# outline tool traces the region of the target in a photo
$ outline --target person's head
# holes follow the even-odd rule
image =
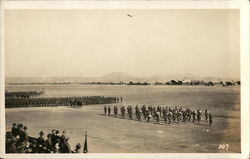
[[[81,144],[79,143],[77,143],[76,146],[76,150],[79,150],[81,148]]]
[[[44,132],[42,131],[38,134],[41,136],[45,135],[44,134]]]
[[[17,124],[18,128],[23,128],[23,124],[18,124],[18,126]]]
[[[55,133],[57,135],[59,135],[60,131],[58,130],[56,130]]]
[[[52,131],[52,134],[55,134],[56,130],[54,128]]]
[[[23,125],[21,123],[18,128],[20,129],[18,130],[23,130]]]
[[[52,134],[50,132],[47,136],[48,139],[51,138]]]
[[[12,127],[16,127],[16,125],[18,124],[14,123],[13,122]]]
[[[23,130],[24,128],[25,132],[27,130],[27,126],[24,126]]]

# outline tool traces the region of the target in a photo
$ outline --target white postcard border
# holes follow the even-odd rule
[[[1,56],[0,88],[1,92],[0,96],[1,102],[0,114],[1,122],[0,126],[1,128],[0,137],[1,141],[0,148],[1,157],[6,158],[51,158],[53,155],[53,158],[125,158],[143,158],[147,159],[152,158],[215,158],[222,158],[229,159],[240,158],[245,159],[249,158],[249,97],[249,73],[250,75],[249,66],[249,4],[247,0],[223,1],[147,1],[66,1],[1,1]],[[241,153],[137,153],[139,154],[131,153],[104,153],[106,154],[99,153],[77,154],[36,154],[5,154],[5,111],[4,104],[5,74],[5,58],[4,54],[5,50],[4,35],[4,10],[8,9],[240,9],[240,13],[241,15],[240,20],[241,60],[241,132]]]

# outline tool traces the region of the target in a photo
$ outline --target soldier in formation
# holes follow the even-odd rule
[[[42,107],[40,106],[47,107],[62,106],[81,107],[82,105],[99,104],[109,104],[115,103],[118,101],[119,97],[113,97],[95,96],[87,96],[83,97],[56,97],[32,98],[24,98],[6,97],[5,100],[5,106],[6,108],[25,107]]]
[[[208,119],[208,112],[206,108],[205,113],[205,121],[209,120]]]
[[[118,114],[118,110],[117,106],[114,106],[114,115],[116,118]]]
[[[120,107],[121,117],[124,118],[125,118],[125,116],[126,110],[124,106],[122,106]]]
[[[213,117],[211,112],[208,113],[209,119],[209,124],[211,127],[212,123]]]
[[[107,111],[107,107],[105,105],[104,109],[104,113],[106,116]]]
[[[5,92],[5,96],[6,98],[10,97],[23,98],[28,98],[32,96],[38,96],[43,94],[44,92],[44,90],[39,92],[37,91],[32,91],[18,92]]]
[[[111,107],[109,105],[108,107],[108,115],[110,116],[111,111]]]

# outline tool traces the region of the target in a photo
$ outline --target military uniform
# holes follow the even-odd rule
[[[209,114],[209,124],[211,127],[213,118],[211,111]]]

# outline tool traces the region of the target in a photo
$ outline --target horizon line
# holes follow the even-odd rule
[[[95,78],[102,77],[108,75],[107,73],[106,75],[94,76],[5,76],[5,80],[7,78]],[[200,76],[192,75],[193,77],[191,78],[219,78],[217,79],[222,78],[234,78],[239,79],[242,77],[230,77],[214,76]],[[178,75],[160,75],[146,76],[142,77],[144,76],[139,77],[131,75],[128,76],[131,76],[135,78],[150,78],[158,76],[180,76]],[[185,78],[185,76],[181,77],[184,78]]]

